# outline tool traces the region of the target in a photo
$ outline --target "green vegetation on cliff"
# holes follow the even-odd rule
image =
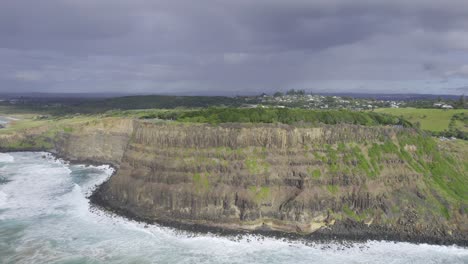
[[[407,127],[412,127],[411,123],[401,118],[385,114],[381,114],[372,112],[360,112],[345,110],[312,110],[300,109],[258,108],[247,109],[237,108],[209,108],[207,109],[188,111],[160,111],[142,116],[144,119],[154,118],[178,120],[184,122],[207,123],[215,124],[224,123],[278,123],[291,124],[301,122],[317,124],[319,123],[328,124],[356,124],[368,126],[377,125],[401,125]]]

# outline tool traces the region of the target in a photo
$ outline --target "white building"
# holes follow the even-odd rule
[[[443,109],[453,109],[453,106],[445,104],[440,107]]]

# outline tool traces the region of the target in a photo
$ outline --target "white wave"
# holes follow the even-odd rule
[[[91,166],[69,165],[51,160],[41,158],[42,153],[14,153],[15,162],[5,164],[2,168],[14,174],[8,183],[0,186],[0,203],[9,210],[0,212],[0,245],[9,246],[5,259],[6,263],[58,262],[62,263],[73,260],[90,263],[294,263],[468,263],[468,249],[454,246],[419,245],[408,243],[378,242],[354,243],[350,247],[332,243],[314,243],[307,245],[297,241],[293,242],[260,236],[246,235],[239,239],[231,237],[220,237],[213,235],[195,235],[156,225],[149,225],[112,215],[95,208],[90,210],[89,200],[85,197],[95,185],[103,182],[114,172],[110,166]],[[11,227],[11,223],[27,223],[26,227],[18,236],[4,235],[1,231]],[[9,225],[1,225],[3,216],[7,216]]]
[[[14,162],[14,157],[11,155],[7,153],[0,153],[0,163],[10,163]]]
[[[7,198],[8,198],[7,194],[2,191],[0,191],[0,208],[5,207],[3,206],[7,204]]]
[[[71,173],[68,168],[61,166],[50,166],[47,164],[32,164],[24,163],[19,165],[1,168],[14,176],[8,178],[9,182],[1,186],[1,191],[9,196],[8,203],[2,206],[11,210],[0,216],[2,218],[20,218],[31,217],[51,213],[60,202],[60,194],[65,192],[73,186],[66,177]],[[14,174],[16,172],[21,172]]]
[[[113,174],[115,170],[111,166],[107,165],[99,165],[101,166],[96,166],[96,168],[101,170],[105,172],[106,174],[111,175]]]

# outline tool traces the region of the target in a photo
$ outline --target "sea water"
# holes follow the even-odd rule
[[[468,263],[468,249],[455,246],[438,246],[423,244],[384,242],[371,241],[366,243],[357,243],[346,246],[335,243],[316,243],[312,245],[257,236],[244,236],[240,239],[210,235],[197,235],[155,225],[146,225],[104,212],[90,205],[87,198],[95,186],[107,180],[112,173],[112,168],[105,166],[70,165],[65,162],[56,160],[47,153],[22,152],[24,153],[0,153],[0,263],[269,263],[424,263]]]

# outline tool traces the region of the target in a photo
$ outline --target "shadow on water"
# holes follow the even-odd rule
[[[10,182],[12,181],[4,177],[0,176],[0,185],[7,184],[9,182]]]

